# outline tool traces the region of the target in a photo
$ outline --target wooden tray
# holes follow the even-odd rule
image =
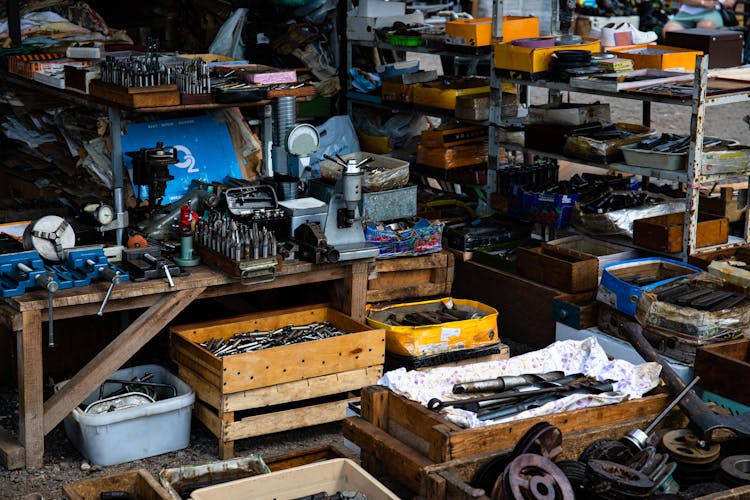
[[[89,94],[102,100],[110,102],[121,106],[133,108],[174,106],[180,104],[180,94],[177,85],[167,85],[148,87],[125,87],[104,83],[99,80],[94,80],[89,83]]]
[[[636,245],[653,250],[671,253],[681,252],[683,244],[684,213],[680,212],[641,219],[636,219],[633,223],[633,241]],[[727,219],[709,214],[699,214],[697,228],[696,244],[698,248],[726,243],[728,239],[729,224]]]
[[[367,302],[371,303],[402,299],[415,299],[433,296],[450,296],[454,274],[454,256],[449,252],[444,250],[437,253],[420,256],[378,260],[371,264],[368,283]]]
[[[598,283],[598,261],[596,257],[585,255],[578,252],[560,251],[553,246],[548,246],[530,249],[519,247],[517,251],[517,262],[518,274],[524,277],[557,289],[572,293],[582,292],[595,289]]]

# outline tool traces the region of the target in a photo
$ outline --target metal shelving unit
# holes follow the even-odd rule
[[[700,187],[705,183],[721,182],[741,178],[745,181],[750,181],[750,171],[728,174],[712,174],[703,172],[703,153],[704,121],[707,108],[720,105],[750,102],[750,90],[711,96],[707,96],[708,80],[708,55],[697,58],[692,98],[663,97],[634,92],[610,92],[572,87],[568,84],[557,82],[516,80],[501,77],[494,68],[491,75],[490,148],[490,168],[497,167],[498,152],[501,147],[549,157],[568,160],[576,163],[638,175],[680,182],[685,186],[687,206],[685,217],[683,237],[683,252],[674,256],[686,261],[689,255],[731,248],[750,243],[750,217],[745,217],[744,238],[732,238],[724,245],[698,248],[696,244]],[[691,107],[690,137],[691,143],[686,171],[672,171],[638,167],[620,163],[612,164],[599,164],[545,152],[532,150],[512,144],[499,143],[497,130],[503,123],[500,114],[503,83],[512,83],[520,86],[548,88],[551,96],[559,97],[560,92],[573,92],[641,101],[643,105],[643,123],[650,126],[651,102]],[[493,39],[502,40],[501,20],[502,16],[502,0],[493,0]],[[554,0],[552,10],[552,31],[556,30],[557,18]]]

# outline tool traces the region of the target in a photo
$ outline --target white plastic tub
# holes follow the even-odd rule
[[[189,445],[191,416],[191,410],[195,400],[195,394],[187,384],[163,367],[156,365],[145,365],[116,371],[109,379],[131,380],[135,377],[141,377],[148,372],[154,374],[151,382],[169,384],[175,386],[177,395],[144,405],[100,414],[88,414],[79,408],[74,409],[64,420],[64,427],[68,437],[76,447],[92,464],[108,466],[182,449]],[[99,389],[83,401],[84,407],[99,399]],[[119,385],[105,384],[104,389],[105,395],[117,389]],[[59,391],[69,381],[63,381],[55,385],[55,392]]]

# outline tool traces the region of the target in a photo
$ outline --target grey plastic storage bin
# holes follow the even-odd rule
[[[93,464],[107,466],[121,463],[182,449],[189,445],[191,417],[191,410],[195,400],[195,394],[187,384],[163,367],[156,365],[145,365],[118,370],[109,379],[131,380],[135,377],[141,377],[148,372],[153,374],[152,382],[174,385],[178,395],[144,405],[101,414],[86,414],[79,408],[74,409],[64,420],[66,434],[80,452]],[[98,389],[83,402],[84,407],[100,398]],[[110,393],[121,386],[105,383],[104,394]],[[55,385],[55,392],[59,391],[69,381],[63,381]]]

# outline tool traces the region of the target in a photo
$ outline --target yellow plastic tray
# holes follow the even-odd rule
[[[386,350],[391,353],[408,356],[417,356],[435,354],[455,349],[473,348],[495,343],[499,340],[497,322],[498,310],[476,301],[461,299],[446,298],[406,303],[380,307],[369,306],[366,321],[369,326],[386,329]],[[488,314],[484,317],[470,320],[455,321],[446,323],[415,327],[409,326],[395,326],[373,319],[371,315],[384,311],[391,311],[396,312],[400,309],[426,304],[447,303],[452,300],[456,306],[472,307]]]

